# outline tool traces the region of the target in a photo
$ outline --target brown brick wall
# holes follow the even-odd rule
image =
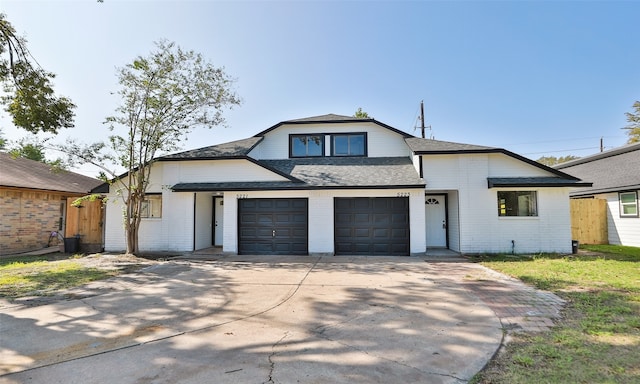
[[[19,253],[43,248],[47,246],[51,232],[58,230],[60,214],[60,206],[63,196],[57,193],[0,189],[0,255]]]

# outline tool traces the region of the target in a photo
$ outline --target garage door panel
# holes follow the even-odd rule
[[[365,238],[369,238],[370,236],[370,230],[367,228],[355,228],[352,230],[353,232],[354,237],[360,238],[364,237]]]
[[[391,249],[393,248],[388,244],[384,244],[376,243],[372,245],[373,251],[372,253],[382,255],[392,254]]]
[[[386,239],[390,237],[390,235],[389,235],[391,231],[388,229],[382,229],[378,228],[373,230],[373,235],[375,238],[382,239]]]
[[[293,220],[293,219],[290,214],[282,213],[277,213],[276,215],[275,213],[274,222],[277,224],[290,224]]]
[[[262,238],[267,239],[273,237],[272,229],[270,227],[266,227],[256,228],[255,233],[258,238]]]
[[[346,228],[342,227],[336,229],[335,234],[337,238],[347,237],[347,238],[351,236],[351,232],[352,232],[351,228]]]
[[[306,199],[296,199],[294,200],[290,200],[291,206],[292,208],[306,211],[308,203]]]
[[[253,237],[257,236],[257,232],[256,228],[242,228],[240,231],[240,236],[245,237]]]
[[[307,229],[305,228],[295,228],[294,227],[292,236],[296,238],[306,238],[307,234]]]
[[[409,232],[405,229],[395,229],[391,230],[391,236],[389,236],[393,239],[404,239],[408,237],[409,236]]]
[[[391,224],[393,220],[392,220],[390,216],[391,215],[378,213],[374,215],[373,220],[373,221],[376,226],[383,225],[387,225]]]
[[[255,223],[257,219],[255,214],[242,214],[239,219],[240,220],[243,222],[250,223]]]
[[[403,224],[407,222],[408,220],[408,216],[405,214],[394,214],[392,215],[391,216],[391,222],[395,224]]]
[[[353,222],[358,223],[369,223],[370,221],[371,216],[367,213],[357,213],[353,215]]]
[[[355,243],[355,250],[357,253],[364,254],[370,254],[371,252],[371,245],[368,241],[367,243]]]
[[[409,203],[408,198],[388,198],[334,198],[334,220],[335,250],[336,254],[375,255],[409,255]]]

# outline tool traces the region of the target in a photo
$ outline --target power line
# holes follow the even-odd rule
[[[599,147],[587,147],[585,148],[577,148],[571,149],[557,150],[551,151],[535,152],[525,153],[522,155],[527,155],[544,154],[551,153],[566,152],[584,150],[599,149]]]
[[[564,139],[550,140],[531,142],[514,143],[508,144],[499,144],[502,146],[527,145],[532,144],[550,143],[559,142],[573,141],[580,140],[588,140],[604,138],[621,138],[625,136],[597,136],[595,137],[588,137],[572,138]]]

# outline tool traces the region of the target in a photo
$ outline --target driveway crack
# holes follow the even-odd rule
[[[270,368],[268,378],[269,379],[262,384],[273,384],[275,383],[273,377],[273,375],[275,367],[275,362],[273,359],[274,357],[277,353],[276,349],[288,335],[289,331],[286,331],[282,337],[276,342],[272,345],[272,351],[270,355],[268,356],[268,360],[270,364]]]

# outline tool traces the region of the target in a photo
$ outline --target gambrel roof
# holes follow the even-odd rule
[[[100,180],[65,170],[54,170],[50,165],[40,162],[20,157],[14,157],[8,153],[4,152],[0,152],[0,187],[5,187],[22,188],[46,191],[51,191],[64,192],[76,194],[85,194],[90,192],[94,188],[104,183]]]
[[[591,185],[577,178],[501,148],[434,140],[415,137],[407,133],[370,118],[358,118],[351,116],[328,114],[317,116],[283,121],[249,138],[187,151],[160,157],[157,161],[176,161],[242,159],[260,166],[287,179],[283,181],[261,182],[220,182],[178,183],[171,188],[175,191],[204,191],[286,189],[353,188],[425,188],[425,182],[415,168],[410,156],[404,157],[319,157],[308,158],[262,159],[254,158],[248,155],[263,139],[270,132],[284,125],[299,125],[353,123],[367,123],[377,125],[398,135],[406,142],[409,152],[416,155],[500,153],[524,162],[548,172],[551,176],[534,178],[528,177],[494,178],[488,179],[488,188],[504,186],[528,186],[551,187],[570,186],[574,187]]]
[[[590,194],[640,189],[640,143],[635,143],[592,155],[556,165],[555,168],[579,178],[593,182],[592,188],[582,188],[571,192],[571,196],[592,195]]]

